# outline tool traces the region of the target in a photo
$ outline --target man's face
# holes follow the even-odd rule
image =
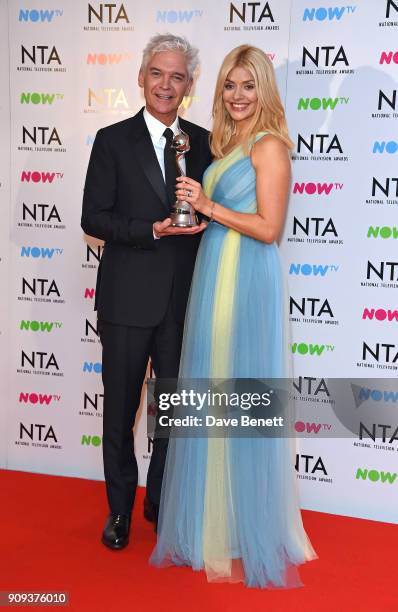
[[[186,60],[183,54],[177,51],[162,51],[153,55],[144,71],[140,71],[138,79],[139,86],[143,88],[145,97],[147,110],[156,118],[167,126],[171,125],[175,119],[179,107],[185,95],[188,95],[191,87],[192,81],[188,76]]]

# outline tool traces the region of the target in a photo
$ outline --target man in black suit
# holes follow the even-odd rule
[[[200,235],[206,224],[202,222],[198,228],[172,228],[169,213],[175,198],[176,167],[170,146],[173,135],[181,129],[189,135],[191,148],[185,159],[187,175],[199,181],[211,160],[207,131],[178,117],[177,112],[183,98],[190,90],[193,72],[198,62],[197,51],[183,38],[167,34],[154,36],[145,48],[138,81],[144,92],[146,107],[133,117],[98,131],[93,147],[86,177],[81,226],[87,234],[104,240],[105,244],[98,272],[96,292],[96,308],[98,312],[98,327],[103,349],[102,372],[104,388],[103,447],[104,470],[110,511],[101,540],[112,549],[123,549],[129,542],[130,519],[138,478],[138,470],[134,450],[133,427],[149,356],[157,378],[177,378],[185,312]],[[162,478],[167,448],[167,439],[155,439],[148,474],[144,512],[147,518],[157,521]]]

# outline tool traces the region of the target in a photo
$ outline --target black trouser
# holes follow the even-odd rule
[[[103,456],[106,487],[110,512],[117,514],[130,514],[134,501],[138,478],[138,468],[134,450],[134,439],[132,430],[136,413],[140,403],[141,392],[149,357],[151,357],[153,368],[157,378],[177,378],[178,374],[183,328],[175,319],[173,309],[170,304],[165,316],[158,326],[151,328],[132,327],[112,324],[101,320],[97,323],[103,348],[102,373],[104,388],[103,434]],[[162,480],[167,450],[167,439],[155,438],[147,478],[147,496],[152,503],[159,505]]]

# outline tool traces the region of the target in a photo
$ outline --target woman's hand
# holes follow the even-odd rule
[[[195,210],[209,217],[210,217],[213,205],[212,201],[204,194],[200,183],[186,176],[177,177],[176,193],[177,199],[185,201],[192,205]]]

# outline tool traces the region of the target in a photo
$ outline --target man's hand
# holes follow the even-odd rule
[[[153,225],[153,230],[154,234],[157,238],[161,238],[166,236],[179,235],[190,235],[199,233],[206,229],[208,223],[202,221],[199,226],[185,228],[173,227],[171,225],[171,218],[166,218],[165,220],[156,222]]]

